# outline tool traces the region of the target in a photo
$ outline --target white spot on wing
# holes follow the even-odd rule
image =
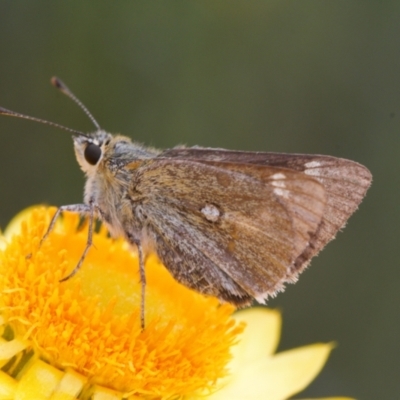
[[[304,164],[306,168],[304,172],[305,174],[313,176],[318,176],[320,175],[320,171],[318,168],[322,166],[321,162],[317,161],[312,161]]]
[[[275,180],[282,179],[286,179],[286,176],[282,173],[277,173],[275,174],[274,174],[270,177],[273,179],[277,179]]]
[[[275,194],[284,198],[287,199],[289,198],[289,191],[285,189],[279,188],[274,188],[273,191]]]
[[[305,167],[308,168],[316,168],[321,167],[321,163],[318,161],[310,161],[312,162],[305,163]]]
[[[208,204],[202,208],[201,211],[202,213],[208,221],[212,222],[216,222],[219,218],[221,215],[220,211],[219,210],[216,206],[209,204]]]
[[[286,187],[285,182],[281,181],[272,181],[271,184],[272,185],[275,187],[285,188]]]
[[[277,173],[271,176],[272,181],[269,183],[273,186],[279,188],[285,188],[286,186],[285,182],[282,180],[286,179],[286,176],[282,173]]]

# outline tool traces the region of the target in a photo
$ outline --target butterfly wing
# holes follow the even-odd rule
[[[288,169],[302,173],[315,179],[324,186],[326,197],[326,205],[320,226],[309,245],[293,264],[292,272],[301,271],[307,266],[312,258],[330,241],[335,238],[337,232],[344,227],[350,216],[355,212],[365,195],[372,181],[372,176],[369,170],[362,165],[353,161],[330,156],[320,155],[274,153],[232,151],[221,149],[194,148],[174,148],[163,152],[161,156],[173,158],[186,158],[205,161],[230,162],[261,165]]]
[[[132,187],[129,197],[137,200],[133,207],[135,216],[145,228],[147,236],[154,242],[158,255],[175,278],[187,286],[238,305],[248,304],[253,297],[261,301],[282,288],[284,282],[293,278],[291,271],[294,262],[306,249],[320,226],[326,204],[325,191],[322,185],[310,176],[283,168],[222,161],[170,158],[160,156],[144,163],[133,171]]]

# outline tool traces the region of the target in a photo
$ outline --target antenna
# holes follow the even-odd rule
[[[73,133],[77,135],[87,137],[91,137],[91,136],[85,133],[64,126],[56,123],[30,116],[22,114],[0,107],[0,115],[2,115],[9,116],[32,121],[47,125],[49,125],[68,132]]]
[[[84,112],[89,118],[98,130],[102,130],[100,126],[93,116],[83,103],[74,95],[71,91],[60,79],[56,77],[52,77],[51,79],[51,83],[64,94],[74,101]]]

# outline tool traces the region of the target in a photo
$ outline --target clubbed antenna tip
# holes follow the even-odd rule
[[[51,80],[52,85],[59,89],[62,93],[66,95],[76,103],[84,112],[89,118],[98,130],[101,130],[100,126],[93,116],[86,107],[72,92],[58,77],[52,77]]]

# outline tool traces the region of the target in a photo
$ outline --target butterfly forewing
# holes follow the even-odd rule
[[[324,186],[326,197],[326,203],[321,224],[318,230],[313,236],[309,245],[294,263],[291,273],[303,270],[309,263],[312,257],[316,255],[328,242],[335,238],[337,232],[344,227],[349,217],[356,211],[371,183],[372,176],[369,170],[359,163],[345,159],[322,155],[253,152],[232,151],[221,149],[213,149],[194,147],[192,148],[176,148],[164,151],[161,156],[176,158],[187,158],[199,160],[208,160],[237,163],[242,164],[261,165],[287,169],[301,173],[313,178]]]
[[[160,158],[154,159],[135,169],[132,188],[132,198],[137,198],[137,193],[142,193],[141,206],[136,209],[138,218],[145,216],[147,227],[156,244],[158,254],[175,278],[188,286],[232,302],[232,295],[238,296],[237,304],[242,304],[245,298],[247,303],[252,297],[262,300],[281,288],[294,261],[304,250],[321,223],[326,201],[324,187],[314,179],[298,172],[280,168],[203,160]]]

